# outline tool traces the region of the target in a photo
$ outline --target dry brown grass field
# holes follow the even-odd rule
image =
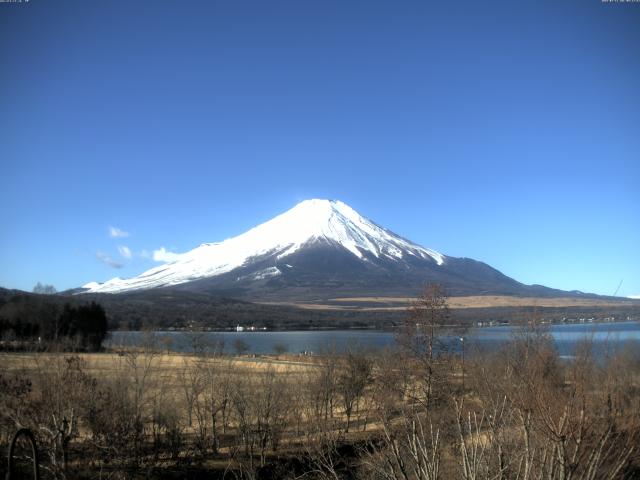
[[[505,307],[553,307],[557,308],[568,307],[601,307],[634,306],[640,305],[637,300],[625,299],[609,299],[565,297],[553,298],[505,296],[489,295],[487,296],[471,296],[449,297],[447,303],[450,309],[496,308]],[[343,297],[333,298],[320,303],[300,302],[289,303],[285,302],[264,302],[265,304],[294,305],[300,308],[316,310],[352,310],[375,311],[403,311],[416,299],[408,297]]]
[[[196,371],[202,372],[211,371],[230,374],[235,377],[255,381],[267,374],[274,374],[292,384],[300,384],[310,373],[319,368],[318,363],[310,360],[302,361],[297,357],[284,355],[267,357],[243,356],[208,357],[189,354],[127,351],[98,353],[0,352],[0,370],[6,374],[15,374],[27,377],[59,373],[69,359],[80,359],[84,373],[101,381],[113,381],[124,377],[129,378],[145,375],[145,396],[150,398],[160,396],[171,401],[179,415],[181,423],[187,423],[187,408],[184,388],[199,388],[192,384],[196,379],[189,377]],[[184,429],[187,433],[192,433],[196,427],[193,422]]]
[[[142,363],[152,360],[154,372],[166,378],[177,377],[183,373],[185,369],[192,367],[197,363],[210,363],[218,365],[224,364],[241,374],[246,374],[262,372],[269,370],[281,373],[297,373],[304,372],[317,367],[317,363],[311,360],[301,361],[300,357],[287,355],[256,357],[252,356],[238,357],[212,358],[200,357],[196,355],[171,352],[169,353],[138,353],[138,360]],[[31,371],[53,363],[57,360],[73,357],[79,357],[86,364],[85,371],[91,374],[101,376],[109,376],[121,370],[127,366],[127,355],[116,352],[94,353],[4,352],[0,352],[0,364],[5,371]]]

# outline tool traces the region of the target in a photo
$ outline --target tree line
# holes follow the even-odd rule
[[[38,296],[19,295],[0,306],[0,346],[4,349],[29,349],[39,345],[41,349],[53,343],[84,350],[99,350],[108,332],[107,318],[104,308],[99,304],[93,301],[87,304],[73,305],[66,303],[62,304],[52,301],[48,297]]]

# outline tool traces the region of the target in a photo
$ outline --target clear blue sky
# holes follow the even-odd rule
[[[404,237],[448,255],[478,258],[523,282],[611,295],[623,278],[620,295],[640,295],[640,3],[603,3],[599,0],[459,1],[346,1],[342,0],[240,1],[108,1],[34,0],[0,4],[0,286],[30,290],[38,280],[64,289],[117,276],[133,276],[156,264],[151,257],[160,248],[178,252],[236,235],[308,198],[336,198]],[[130,234],[126,237],[109,237],[110,225]]]

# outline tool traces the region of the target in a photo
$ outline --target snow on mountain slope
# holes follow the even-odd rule
[[[339,245],[363,261],[368,261],[365,254],[397,260],[410,256],[431,260],[441,266],[447,257],[437,252],[412,243],[394,234],[362,216],[343,202],[314,199],[303,201],[288,211],[242,234],[219,243],[206,243],[179,256],[176,260],[151,269],[136,277],[129,279],[115,278],[101,284],[94,282],[84,285],[84,293],[93,292],[113,293],[175,285],[223,274],[249,263],[256,258],[272,254],[279,261],[308,245],[318,242],[331,242]],[[276,267],[265,272],[262,278],[280,274]]]

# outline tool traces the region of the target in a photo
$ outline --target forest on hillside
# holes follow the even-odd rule
[[[374,311],[363,309],[328,310],[299,308],[292,305],[274,305],[254,303],[208,294],[166,290],[146,291],[115,295],[105,294],[70,295],[64,294],[46,295],[0,289],[0,320],[6,325],[17,325],[23,321],[40,324],[49,322],[54,323],[66,304],[76,307],[92,302],[99,304],[105,310],[108,330],[158,330],[175,329],[198,330],[202,329],[221,330],[233,328],[237,325],[253,325],[271,330],[297,330],[335,328],[354,328],[377,329],[398,328],[407,317],[405,310]],[[560,321],[564,318],[593,318],[598,319],[614,317],[623,320],[629,316],[636,319],[640,318],[640,305],[622,305],[618,306],[596,307],[510,307],[464,308],[452,310],[458,322],[471,326],[479,321],[518,323],[534,317]],[[10,330],[5,328],[5,334]]]

